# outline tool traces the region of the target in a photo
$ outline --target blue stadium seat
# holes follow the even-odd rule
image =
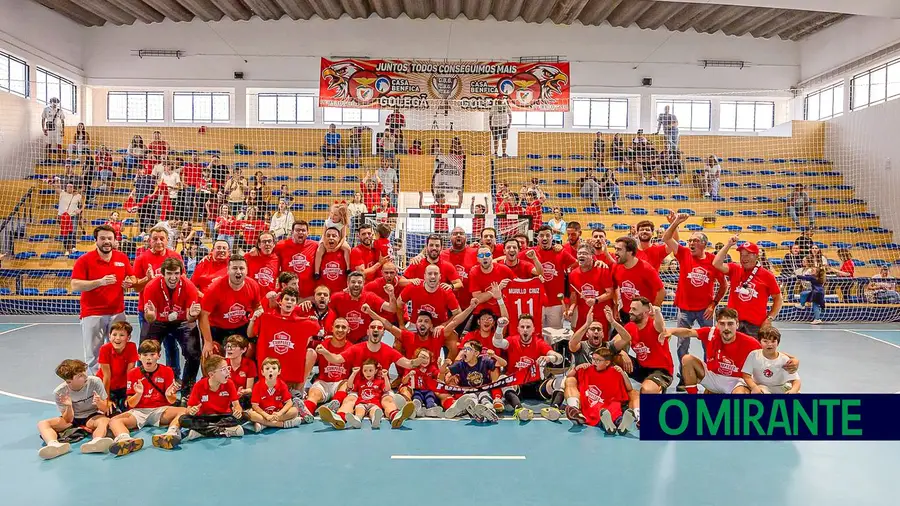
[[[595,229],[605,230],[605,226],[603,223],[597,222],[589,222],[587,225],[588,228],[592,230]]]
[[[234,165],[235,168],[248,168],[250,164],[248,163],[250,162],[235,162]]]
[[[664,195],[657,194],[653,194],[648,197],[651,200],[658,201],[662,201],[667,199]]]
[[[94,240],[93,236],[89,234],[85,234],[80,237],[80,241],[88,241],[93,242]],[[61,241],[61,237],[59,236],[58,235],[56,240]]]
[[[37,255],[35,252],[31,251],[27,251],[25,252],[20,252],[16,254],[15,254],[13,258],[17,260],[27,260],[36,257]]]
[[[686,224],[685,227],[686,230],[694,232],[698,232],[703,230],[703,226],[698,224]]]
[[[564,192],[558,192],[556,195],[557,198],[562,199],[570,199],[574,198],[572,193]]]
[[[794,245],[795,241],[793,240],[786,240],[781,242],[781,247],[786,248],[790,248]]]
[[[744,196],[734,196],[729,198],[730,201],[737,202],[746,202],[750,199]]]
[[[663,208],[658,208],[653,211],[657,215],[664,216],[668,216],[671,211],[669,209]]]
[[[743,184],[743,187],[749,189],[761,189],[762,185],[760,183],[754,182],[748,182]]]
[[[324,226],[325,220],[321,219],[317,219],[313,220],[310,220],[310,226],[313,227],[322,227]]]
[[[119,188],[112,190],[111,194],[118,195],[128,195],[132,189],[128,188]]]
[[[740,185],[738,183],[732,182],[726,182],[722,184],[723,187],[728,188],[738,188]]]
[[[322,164],[322,168],[329,169],[333,169],[337,168],[337,163],[332,161],[327,161]]]
[[[841,199],[827,197],[822,199],[822,203],[823,202],[827,204],[839,204],[841,203]]]
[[[687,162],[701,162],[703,161],[701,157],[693,156],[689,156],[685,158],[686,163]]]
[[[676,201],[685,201],[689,200],[689,197],[685,195],[679,194],[672,194],[672,199]]]
[[[275,182],[280,182],[289,181],[290,177],[286,175],[277,175],[272,177],[272,181]]]
[[[722,202],[726,201],[726,198],[721,196],[712,196],[714,197],[710,197],[710,200],[714,202]]]
[[[851,205],[861,205],[866,204],[866,201],[863,199],[856,198],[846,199],[845,203]]]
[[[779,175],[788,176],[796,176],[798,175],[796,171],[786,170],[777,171]]]
[[[746,169],[744,169],[738,171],[738,175],[745,176],[751,176],[756,174],[754,171]]]
[[[734,212],[729,210],[721,209],[716,211],[716,215],[723,217],[727,217],[734,216]]]
[[[551,172],[558,173],[562,173],[566,172],[566,171],[565,167],[554,166],[551,168]]]
[[[46,234],[37,234],[33,235],[28,238],[28,242],[32,242],[33,243],[38,242],[42,242],[46,240],[50,239],[50,235]]]
[[[48,296],[64,296],[68,295],[68,290],[64,288],[52,288],[44,291],[43,295]]]
[[[54,189],[43,189],[39,190],[39,195],[45,196],[50,195],[54,195],[58,192]]]
[[[558,154],[548,154],[547,157],[549,159],[561,159],[563,158],[562,155]]]
[[[579,167],[573,167],[571,170],[572,172],[577,173],[586,173],[588,169],[588,167],[585,167],[581,166]]]
[[[305,163],[301,163],[299,167],[302,168],[316,168],[317,166],[317,164],[313,162],[303,162]]]
[[[219,150],[215,150],[212,149],[204,151],[204,154],[210,156],[219,156],[221,155],[221,151]]]
[[[849,226],[843,228],[844,231],[850,233],[860,233],[864,231],[864,229],[860,227],[853,226]]]
[[[642,200],[643,196],[639,194],[626,194],[625,197],[628,200]]]
[[[23,288],[19,293],[23,296],[36,296],[40,295],[40,293],[38,289],[34,288]]]
[[[617,173],[622,174],[628,173],[631,171],[626,167],[620,167],[616,168],[616,170]]]
[[[310,175],[299,175],[301,176],[297,176],[296,181],[299,182],[311,182],[314,178]]]
[[[295,203],[291,205],[291,210],[294,211],[302,211],[305,209],[305,205],[301,203]]]
[[[783,158],[775,158],[770,160],[771,163],[782,164],[787,162],[787,160]]]
[[[843,212],[833,212],[832,211],[831,216],[835,218],[843,218],[841,219],[847,218],[851,218],[853,215],[851,213]]]
[[[326,190],[317,190],[316,195],[320,197],[328,197],[332,196],[332,191],[328,189],[324,189]]]
[[[118,202],[108,202],[101,205],[102,209],[107,210],[121,209],[122,208],[122,204]]]
[[[893,251],[900,250],[900,244],[894,243],[887,243],[882,245],[882,248]]]
[[[278,168],[283,169],[292,169],[294,166],[293,162],[282,162],[278,164]]]
[[[336,179],[336,177],[332,175],[323,175],[319,177],[319,181],[326,182],[334,182]]]
[[[573,207],[560,207],[561,211],[565,214],[569,214],[578,213],[577,208]]]
[[[305,197],[309,195],[309,190],[305,189],[297,189],[292,192],[293,196],[300,197]]]
[[[620,184],[623,186],[629,186],[629,187],[633,186],[637,186],[639,184],[635,181],[627,180],[626,181],[622,181]]]
[[[789,161],[792,163],[799,164],[803,164],[808,163],[808,160],[807,159],[799,158],[794,158]]]
[[[613,225],[614,230],[622,231],[629,230],[630,230],[630,225],[623,223],[617,223]]]
[[[0,296],[8,296],[12,294],[12,292],[9,288],[3,287],[4,288],[0,288]]]
[[[350,190],[344,189],[346,190],[341,190],[339,194],[342,197],[351,197],[355,194],[355,190]]]
[[[276,155],[276,151],[272,150],[264,150],[260,152],[260,155],[265,156],[274,156]]]
[[[883,259],[871,259],[868,263],[873,266],[881,268],[882,267],[889,267],[890,263],[887,261]]]
[[[259,169],[267,169],[272,167],[272,164],[269,162],[257,162],[256,164],[256,168]]]
[[[648,180],[643,182],[643,184],[646,186],[659,186],[659,182],[657,181],[652,180]]]
[[[819,165],[829,165],[831,162],[827,160],[823,159],[813,159],[809,162]]]
[[[752,199],[756,202],[761,203],[770,203],[772,202],[771,198],[770,198],[766,196],[756,196]]]
[[[745,159],[740,157],[729,157],[727,160],[730,162],[741,163],[745,161]]]
[[[726,225],[722,227],[724,228],[723,229],[734,233],[739,232],[743,230],[743,227],[742,227],[738,225]]]
[[[875,244],[867,242],[857,242],[855,245],[856,248],[864,249],[868,250],[877,249],[877,247]]]
[[[538,165],[532,165],[530,166],[529,166],[528,170],[532,172],[543,172],[544,170],[544,168],[542,166]]]
[[[775,175],[775,171],[771,170],[760,170],[759,173],[759,175],[764,175],[766,176]]]
[[[827,259],[826,263],[827,263],[829,267],[839,267],[841,263],[834,259]],[[863,263],[864,265],[864,262],[860,262]]]
[[[581,154],[570,154],[568,159],[579,160],[585,159],[585,156]]]
[[[598,207],[592,207],[588,206],[590,207],[585,207],[583,210],[584,213],[591,214],[600,214],[602,210]]]
[[[774,231],[781,232],[791,232],[792,228],[788,226],[780,225],[776,225],[772,227]]]
[[[742,210],[738,212],[741,216],[748,217],[753,217],[758,216],[758,212],[754,210]]]
[[[781,217],[782,215],[780,212],[769,209],[765,210],[761,210],[761,215],[769,217]]]
[[[676,211],[680,214],[686,214],[690,216],[695,216],[696,212],[692,209],[688,208],[681,208]]]
[[[829,190],[831,187],[827,185],[817,184],[813,184],[809,186],[810,189],[815,190],[823,191],[825,190]]]
[[[781,258],[772,258],[770,260],[774,267],[775,266],[781,266],[783,263],[783,259]]]
[[[356,175],[346,175],[342,177],[342,181],[347,182],[359,182],[359,177]]]
[[[618,207],[611,207],[606,210],[608,214],[615,215],[624,215],[625,213],[626,212],[622,209]]]
[[[42,219],[40,222],[41,225],[58,225],[58,219],[54,218],[49,218],[47,219]]]
[[[553,184],[560,185],[568,185],[569,183],[570,182],[566,179],[554,179],[553,182]]]
[[[891,233],[890,230],[882,227],[870,227],[867,229],[870,233],[881,234],[887,234]]]
[[[756,232],[765,232],[767,231],[767,227],[757,224],[751,224],[747,227],[749,231]]]
[[[345,164],[345,168],[348,169],[358,169],[360,168],[360,164],[355,162],[349,162]]]
[[[856,213],[855,217],[862,218],[875,218],[879,217],[876,214],[868,212],[859,212],[861,213]]]
[[[540,178],[542,179],[538,179],[538,184],[541,185],[546,185],[548,180]]]
[[[724,176],[728,176],[733,175],[733,172],[729,169],[723,169],[720,174]],[[702,174],[702,171],[701,172]]]
[[[327,211],[329,207],[328,204],[322,203],[317,203],[313,205],[313,210],[316,211]]]
[[[837,227],[833,226],[821,226],[820,228],[819,226],[819,231],[829,233],[839,233],[840,231],[841,230]]]
[[[540,154],[530,153],[526,155],[526,158],[531,159],[541,159],[542,157]]]
[[[636,208],[631,208],[631,213],[635,215],[647,215],[648,213],[647,209],[638,207]]]
[[[762,240],[757,242],[758,246],[759,246],[763,248],[775,248],[778,246],[775,242],[767,240]]]

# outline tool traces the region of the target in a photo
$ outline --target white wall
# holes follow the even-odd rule
[[[879,214],[882,219],[882,226],[893,230],[896,238],[900,227],[900,207],[896,204],[900,190],[900,145],[897,141],[897,133],[900,128],[900,100],[893,100],[886,103],[862,109],[828,121],[826,125],[826,158],[834,162],[835,166],[844,173],[848,183],[857,187],[857,194],[868,201],[872,212]]]
[[[900,20],[865,17],[858,16],[848,19],[810,36],[799,43],[801,62],[801,81],[808,79],[841,66],[867,54],[871,53],[900,41]]]

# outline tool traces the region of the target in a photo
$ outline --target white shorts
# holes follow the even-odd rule
[[[319,380],[311,385],[310,389],[319,389],[323,396],[322,402],[327,402],[334,398],[334,397],[337,392],[339,387],[343,381],[333,382],[326,382]]]
[[[133,416],[136,422],[137,428],[140,429],[148,425],[151,426],[159,426],[162,416],[169,407],[165,406],[166,407],[150,408],[136,408],[126,412]]]
[[[711,372],[707,369],[704,363],[704,368],[706,372],[704,377],[700,384],[708,391],[721,394],[731,394],[735,388],[741,384],[743,380],[739,378],[721,375],[717,373]]]

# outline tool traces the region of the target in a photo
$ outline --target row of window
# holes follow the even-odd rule
[[[72,113],[76,112],[77,102],[77,88],[73,82],[37,66],[35,72],[35,97],[37,101],[46,104],[52,98],[59,98],[61,108]],[[24,97],[30,97],[30,67],[25,61],[5,53],[0,52],[0,90],[15,94]]]
[[[868,70],[852,77],[850,81],[850,110],[861,109],[900,97],[900,58]],[[843,82],[828,87],[809,94],[805,97],[804,110],[804,118],[808,120],[823,120],[839,116],[844,113],[844,99],[845,91]]]

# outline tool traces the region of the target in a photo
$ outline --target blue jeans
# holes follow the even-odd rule
[[[701,327],[713,327],[714,323],[712,318],[704,318],[704,310],[694,311],[686,311],[679,308],[677,319],[677,327],[682,328],[692,328],[695,322]],[[679,338],[677,347],[678,363],[680,364],[683,357],[689,353],[690,338]],[[706,359],[706,353],[704,347],[704,362]]]
[[[667,151],[677,151],[680,136],[678,127],[674,128],[668,129],[663,129],[663,133],[665,138],[665,143]]]
[[[813,320],[820,320],[822,315],[823,307],[815,303],[811,303],[813,315]],[[801,306],[805,305],[809,299],[812,292],[810,291],[803,291],[800,295],[800,302]]]
[[[165,354],[165,364],[172,368],[175,378],[181,377],[181,359],[178,347],[178,340],[174,334],[168,333],[160,344],[164,348]],[[142,311],[138,311],[138,317],[141,331],[140,334],[142,338],[141,341],[145,340],[150,328],[150,323],[147,322]]]

